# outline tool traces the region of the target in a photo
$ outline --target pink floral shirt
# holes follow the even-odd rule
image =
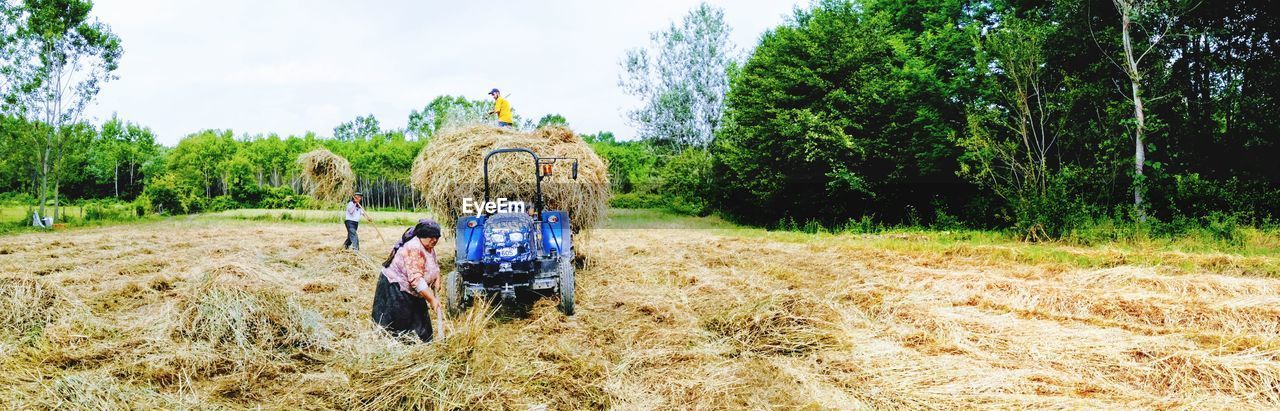
[[[436,284],[440,274],[440,270],[434,250],[428,252],[417,238],[412,238],[403,245],[396,253],[390,265],[382,270],[382,274],[391,282],[398,284],[401,291],[415,295],[418,293],[413,290],[409,280],[421,276],[431,285]]]

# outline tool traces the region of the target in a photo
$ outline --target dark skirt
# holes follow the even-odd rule
[[[424,343],[432,340],[432,327],[429,306],[424,298],[401,291],[397,284],[389,282],[385,276],[379,273],[372,310],[372,319],[392,333],[415,333]]]

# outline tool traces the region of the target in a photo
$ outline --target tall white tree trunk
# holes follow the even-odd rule
[[[1125,70],[1131,84],[1131,97],[1134,107],[1135,128],[1134,132],[1135,154],[1133,194],[1134,198],[1134,207],[1140,221],[1145,222],[1146,216],[1143,206],[1143,198],[1145,151],[1144,141],[1145,135],[1145,114],[1140,89],[1142,77],[1138,67],[1138,57],[1135,56],[1131,35],[1132,19],[1141,5],[1136,4],[1139,0],[1113,0],[1121,17],[1122,39],[1125,62]]]

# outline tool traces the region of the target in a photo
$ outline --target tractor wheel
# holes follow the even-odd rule
[[[463,304],[464,300],[462,281],[460,274],[455,270],[449,272],[445,279],[445,302],[450,315],[455,316],[460,315],[464,308]]]
[[[570,264],[563,264],[559,280],[559,285],[558,289],[559,297],[559,308],[565,315],[572,316],[574,312],[575,284],[575,268]]]

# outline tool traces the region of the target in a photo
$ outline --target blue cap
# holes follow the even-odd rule
[[[497,88],[493,88],[488,94],[493,95],[491,94],[498,93],[499,93],[499,90]]]

